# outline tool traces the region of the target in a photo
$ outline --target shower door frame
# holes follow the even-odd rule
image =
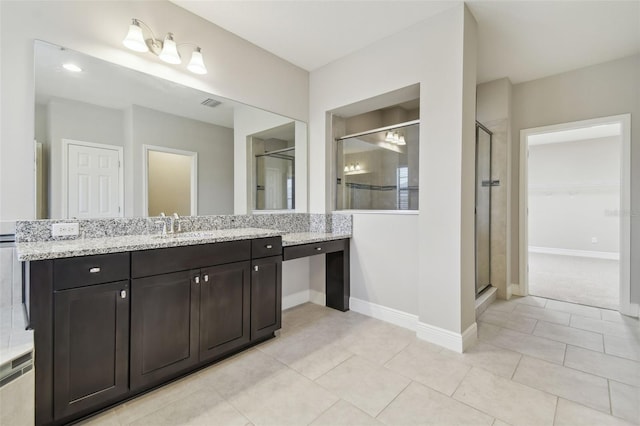
[[[476,120],[476,126],[475,130],[476,134],[475,157],[475,168],[476,174],[475,201],[475,206],[474,224],[475,228],[474,239],[474,245],[475,251],[474,255],[475,273],[475,293],[477,298],[484,291],[492,286],[491,261],[491,212],[492,204],[491,200],[492,192],[492,154],[493,132]],[[489,184],[488,207],[489,211],[488,234],[489,243],[488,246],[488,250],[489,266],[488,264],[489,278],[488,283],[478,290],[479,275],[478,270],[478,190],[478,161],[479,139],[479,130],[481,129],[489,135]]]

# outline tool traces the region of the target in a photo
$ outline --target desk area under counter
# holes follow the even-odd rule
[[[109,406],[119,403],[272,337],[280,327],[282,292],[282,261],[320,254],[326,254],[326,305],[341,311],[349,310],[349,251],[350,231],[327,232],[328,228],[285,231],[275,229],[280,223],[271,223],[271,229],[255,227],[212,230],[201,229],[174,236],[142,235],[78,239],[70,241],[42,241],[18,243],[17,249],[20,260],[25,261],[27,283],[30,288],[30,322],[34,330],[36,399],[36,424],[61,424],[81,418]],[[114,342],[110,347],[99,347],[103,342]],[[96,330],[101,339],[92,338]]]

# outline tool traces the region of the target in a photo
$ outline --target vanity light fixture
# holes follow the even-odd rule
[[[394,132],[390,131],[387,131],[385,139],[386,142],[389,142],[394,143]]]
[[[61,66],[68,71],[73,72],[82,72],[82,68],[72,63],[66,63]]]
[[[397,145],[401,146],[406,145],[406,141],[404,136],[402,135],[400,135],[398,139]]]
[[[149,26],[139,19],[133,18],[126,36],[123,42],[124,46],[134,51],[142,53],[150,52],[156,55],[165,62],[172,64],[180,64],[182,60],[177,48],[182,46],[189,45],[194,47],[190,61],[187,67],[188,70],[197,74],[206,74],[207,72],[200,47],[192,43],[176,44],[173,33],[168,32],[163,41],[157,38]],[[151,38],[145,39],[142,26],[144,26],[151,34]]]

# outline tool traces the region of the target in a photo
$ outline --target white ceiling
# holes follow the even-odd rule
[[[467,2],[478,23],[479,62],[478,67],[478,83],[508,76],[514,84],[630,55],[640,51],[640,1],[495,1],[473,0]],[[170,0],[176,4],[308,71],[312,71],[368,45],[426,19],[459,3],[454,1],[413,1],[381,0],[375,1],[341,0],[337,1],[319,0],[280,1],[276,0],[247,1],[209,0]]]

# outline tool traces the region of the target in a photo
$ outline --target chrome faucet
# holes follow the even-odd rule
[[[174,212],[174,213],[170,218],[170,224],[168,232],[170,234],[179,233],[183,230],[181,230],[181,225],[180,218],[178,214]],[[175,224],[177,221],[177,231],[175,228]]]

